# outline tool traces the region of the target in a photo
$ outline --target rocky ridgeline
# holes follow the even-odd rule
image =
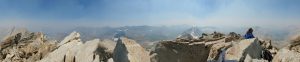
[[[114,50],[113,60],[116,62],[150,62],[150,59],[149,52],[147,51],[140,45],[133,40],[122,37],[123,38],[119,38],[117,42],[117,44]]]
[[[270,42],[263,41],[256,38],[252,39],[242,39],[241,35],[232,32],[227,35],[222,34],[222,33],[215,32],[211,34],[205,34],[205,33],[197,39],[190,39],[195,37],[187,37],[182,36],[173,41],[164,41],[160,42],[152,49],[150,54],[151,56],[151,61],[154,62],[219,62],[223,61],[228,62],[244,62],[242,61],[249,62],[265,62],[272,61],[272,53],[276,54],[276,49],[272,47]],[[273,50],[275,49],[275,51],[270,52],[269,50]]]
[[[112,59],[109,58],[112,58],[112,53],[114,53],[110,50],[113,50],[113,46],[116,44],[112,41],[101,41],[98,39],[91,40],[84,43],[80,40],[80,34],[76,32],[73,32],[62,41],[57,45],[59,47],[57,48],[39,61],[37,62],[97,62],[104,61],[106,62]]]
[[[0,61],[3,62],[32,62],[40,60],[42,58],[46,57],[47,54],[52,51],[57,47],[55,41],[50,41],[46,40],[44,34],[39,32],[35,33],[29,32],[25,30],[16,31],[9,34],[11,35],[6,36],[6,38],[5,39],[1,41],[0,46]]]
[[[47,40],[44,34],[39,32],[35,33],[24,31],[14,32],[7,36],[0,44],[0,61],[3,62],[270,62],[268,61],[277,62],[296,62],[300,61],[300,36],[295,38],[292,43],[288,46],[279,50],[278,53],[276,48],[272,47],[271,41],[265,41],[258,38],[248,39],[244,39],[238,34],[232,32],[227,35],[220,33],[216,32],[209,34],[204,33],[200,35],[191,35],[187,34],[179,36],[176,40],[170,41],[161,41],[154,44],[152,48],[148,51],[135,41],[124,37],[117,38],[117,41],[95,39],[93,40],[83,42],[80,38],[80,34],[76,32],[73,32],[69,35],[59,42]]]
[[[300,60],[300,35],[296,36],[290,40],[291,42],[289,45],[279,50],[277,54],[275,56],[273,62],[299,62]]]
[[[39,32],[35,33],[30,32],[26,31],[23,31],[19,32],[15,32],[5,38],[0,44],[1,50],[0,57],[0,61],[3,62],[101,62],[113,62],[112,58],[113,56],[113,50],[116,44],[114,41],[106,40],[101,40],[97,39],[84,42],[83,43],[80,39],[80,34],[76,32],[73,32],[63,40],[61,42],[51,41],[46,40],[44,34]]]

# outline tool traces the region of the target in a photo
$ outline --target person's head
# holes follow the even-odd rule
[[[248,33],[252,33],[253,31],[252,27],[251,29],[250,27],[247,32]]]

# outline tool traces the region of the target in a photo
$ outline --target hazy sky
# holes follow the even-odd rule
[[[184,24],[202,26],[279,26],[296,25],[300,24],[300,0],[0,0],[0,26],[19,26],[32,27],[67,26],[97,26],[112,26],[135,25],[173,25]]]

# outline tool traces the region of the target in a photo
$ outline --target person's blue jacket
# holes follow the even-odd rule
[[[248,33],[244,35],[244,38],[247,39],[255,38],[252,33]]]

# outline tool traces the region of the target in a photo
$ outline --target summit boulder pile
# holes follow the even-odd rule
[[[154,62],[205,62],[209,53],[209,51],[210,47],[207,46],[203,43],[199,43],[195,44],[185,43],[169,41],[163,41],[165,42],[160,42],[160,43],[156,45],[153,51],[151,51],[151,61]],[[171,59],[173,60],[170,60]]]
[[[150,62],[150,59],[149,52],[144,49],[144,48],[133,40],[123,37],[122,37],[118,39],[117,44],[114,50],[113,60],[116,62]]]
[[[44,57],[50,52],[56,48],[56,44],[55,41],[49,41],[46,39],[45,38],[44,34],[40,32],[32,33],[34,32],[29,32],[26,30],[18,30],[13,32],[4,38],[4,39],[0,44],[0,62],[34,62],[39,60]]]
[[[21,30],[19,31],[15,31],[13,32],[9,35],[4,38],[0,44],[0,62],[107,62],[111,61],[112,62],[112,56],[115,44],[117,44],[113,41],[107,40],[101,40],[97,39],[84,42],[83,43],[80,39],[80,34],[76,32],[73,32],[62,41],[59,44],[55,41],[51,41],[47,40],[45,35],[43,33],[37,32],[29,32],[25,30]]]
[[[220,33],[215,32],[211,34],[205,34],[197,39],[191,39],[193,40],[188,39],[184,39],[180,38],[176,40],[172,41],[162,41],[156,44],[152,49],[150,53],[152,62],[216,62],[223,61],[228,62],[226,61],[233,62],[267,62],[272,60],[272,55],[271,53],[264,53],[269,50],[266,50],[268,49],[264,47],[263,48],[262,43],[266,43],[259,40],[257,38],[249,39],[242,39],[240,35],[233,33],[233,32],[226,36],[225,35]],[[271,58],[266,58],[265,55],[267,55],[271,56]]]
[[[152,49],[150,53],[151,57],[151,61],[154,62],[206,62],[208,58],[209,55],[210,57],[210,52],[212,45],[219,43],[225,42],[223,35],[215,32],[213,33],[208,35],[204,35],[198,39],[184,38],[177,38],[176,40],[172,41],[162,41],[156,44]],[[170,60],[171,59],[173,60]]]
[[[300,36],[297,37],[289,41],[293,41],[289,45],[281,49],[277,53],[277,48],[273,47],[270,40],[264,40],[257,38],[247,39],[243,39],[240,34],[235,33],[231,31],[228,35],[222,33],[216,32],[210,33],[206,33],[194,32],[199,30],[195,28],[185,32],[174,40],[166,40],[157,42],[150,45],[148,50],[143,47],[136,41],[128,38],[124,35],[125,36],[117,36],[113,39],[95,39],[87,41],[82,41],[80,33],[74,31],[67,36],[61,41],[50,40],[46,38],[47,36],[40,32],[29,32],[25,30],[15,31],[11,33],[3,39],[0,43],[0,62],[271,62],[300,62]]]
[[[225,57],[224,61],[242,61],[253,62],[250,60],[255,59],[264,59],[260,56],[262,56],[263,48],[261,47],[259,42],[258,39],[254,38],[255,39],[246,39],[241,41],[237,43],[233,43],[232,47],[231,47],[226,50]]]
[[[111,46],[114,46],[114,43],[109,43],[102,41],[101,41],[98,39],[87,41],[84,44],[80,39],[80,34],[76,32],[73,32],[68,36],[60,43],[59,42],[59,47],[44,58],[39,61],[40,62],[75,62],[98,62],[102,61],[107,62],[111,57],[112,59],[112,52],[109,52],[109,50],[112,50],[110,46],[103,46],[103,44],[102,42],[109,44],[111,44]]]
[[[287,46],[279,50],[277,54],[275,56],[272,62],[299,62],[300,60],[300,36],[297,36],[291,40],[292,42]]]

